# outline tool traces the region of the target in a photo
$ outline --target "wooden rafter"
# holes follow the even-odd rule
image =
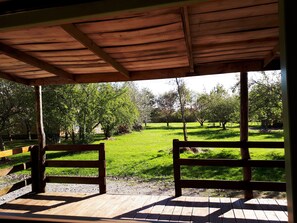
[[[3,43],[0,43],[0,51],[4,54],[10,57],[23,62],[51,73],[63,78],[67,79],[74,80],[74,75],[65,71],[46,62],[38,59],[26,53],[7,45]]]
[[[28,85],[29,85],[29,81],[25,79],[17,77],[6,72],[4,72],[0,71],[0,78],[2,78],[7,80],[12,81],[23,84]]]
[[[123,75],[128,78],[130,77],[129,73],[130,72],[126,69],[119,63],[111,57],[85,34],[78,29],[74,24],[64,24],[66,25],[61,25],[61,26],[65,31],[82,44],[86,47],[96,55],[107,63],[109,64]]]
[[[280,52],[279,45],[276,45],[264,59],[264,61],[263,66],[265,67],[274,59],[278,56],[279,56]]]
[[[192,48],[192,41],[190,28],[190,24],[188,10],[187,6],[185,6],[181,8],[182,19],[183,23],[183,29],[185,40],[187,51],[188,59],[189,63],[190,71],[192,74],[194,71],[194,64]]]

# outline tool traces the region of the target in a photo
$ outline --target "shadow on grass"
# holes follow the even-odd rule
[[[283,132],[279,131],[272,131],[268,133],[254,132],[249,132],[249,136],[251,137],[255,137],[253,136],[257,137],[257,136],[259,137],[260,136],[267,139],[282,139],[284,135]]]
[[[239,139],[240,133],[238,132],[236,132],[232,130],[214,129],[204,129],[202,130],[190,132],[187,133],[189,137],[190,136],[200,136],[204,138],[204,140],[222,139],[232,138],[234,137],[238,137]],[[183,132],[178,132],[180,133],[175,133],[175,135],[183,135]]]
[[[167,127],[165,122],[163,127],[163,125],[161,126],[149,126],[149,125],[146,127],[144,128],[147,130],[176,130],[180,129],[181,130],[183,129],[182,125],[180,126],[171,126]],[[187,127],[187,129],[191,129],[204,128],[204,127],[199,126],[199,124],[196,125],[198,126],[191,126]]]

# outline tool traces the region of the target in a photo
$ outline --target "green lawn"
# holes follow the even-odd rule
[[[104,142],[106,149],[106,164],[108,176],[131,177],[136,177],[148,180],[154,179],[161,180],[173,180],[172,156],[171,151],[173,138],[183,140],[182,127],[182,123],[172,123],[168,129],[165,123],[149,123],[145,130],[124,135],[115,136],[110,140],[102,140],[102,136],[98,135],[93,144]],[[206,123],[204,127],[200,127],[198,123],[188,123],[188,140],[208,140],[239,141],[239,126],[235,124],[228,124],[227,130],[223,130],[217,126],[215,127],[211,124]],[[188,179],[228,179],[237,180],[242,179],[241,168],[234,168],[188,167],[182,169],[182,177]],[[200,153],[184,153],[181,157],[202,158],[240,158],[240,154],[239,149],[200,149]],[[283,134],[282,130],[273,130],[267,133],[261,133],[254,125],[249,132],[249,141],[283,141]],[[284,181],[284,170],[277,168],[269,169],[261,168],[253,169],[253,174],[254,180],[269,180]],[[250,149],[252,159],[284,159],[284,151],[279,149]],[[49,158],[59,159],[76,160],[82,159],[91,160],[97,159],[98,153],[93,152],[77,153],[71,154],[54,152],[47,154]],[[67,168],[47,168],[47,173],[52,174],[60,175],[64,174],[69,175],[96,175],[96,170],[89,169]],[[17,156],[19,162],[21,157]]]

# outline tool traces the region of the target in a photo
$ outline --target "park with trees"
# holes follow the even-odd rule
[[[107,148],[107,157],[108,175],[113,176],[125,176],[140,177],[146,179],[172,179],[172,164],[171,145],[173,137],[182,140],[238,140],[240,135],[239,124],[240,117],[239,84],[234,85],[231,89],[225,89],[223,85],[216,84],[211,91],[194,92],[189,89],[183,79],[174,79],[172,83],[173,89],[158,95],[147,88],[139,89],[134,82],[116,83],[103,83],[47,86],[43,88],[43,103],[45,131],[48,144],[64,143],[71,144],[80,144],[104,142]],[[0,120],[1,144],[1,150],[12,147],[21,142],[25,145],[32,144],[36,138],[35,128],[34,89],[7,81],[1,80],[0,84],[1,102]],[[273,72],[272,74],[260,73],[258,79],[249,81],[249,107],[250,139],[283,141],[281,89],[279,72]],[[241,168],[230,168],[226,170],[209,170],[204,167],[198,167],[202,169],[185,170],[185,176],[192,177],[198,170],[200,177],[210,178],[215,177],[241,179]],[[215,152],[210,149],[198,149],[182,154],[187,157],[206,158],[240,158],[240,154],[228,149],[221,149]],[[272,178],[277,181],[284,180],[284,171],[276,168],[271,168],[267,170],[259,168],[259,173],[254,174],[260,179]],[[251,153],[251,156],[267,159],[284,159],[283,150],[264,151],[259,150]],[[92,175],[92,171],[80,173],[75,168],[68,173],[71,174]],[[76,154],[77,159],[86,156],[96,156],[96,154],[89,153],[85,154]],[[73,154],[66,154],[66,158],[73,159]]]

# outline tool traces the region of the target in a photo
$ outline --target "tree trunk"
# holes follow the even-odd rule
[[[183,129],[184,141],[187,141],[188,137],[187,136],[187,129],[186,125],[185,112],[185,104],[182,99],[182,95],[181,88],[180,84],[177,78],[176,77],[176,82],[178,89],[177,88],[178,92],[178,96],[180,104],[181,116],[182,114]]]
[[[27,132],[28,140],[31,141],[32,140],[31,131],[29,129]]]
[[[222,126],[223,130],[226,130],[226,123],[224,122],[222,122]]]
[[[75,144],[75,135],[74,128],[72,128],[71,135],[72,140],[72,144]]]
[[[4,151],[5,149],[4,142],[2,137],[0,134],[0,151]],[[6,157],[2,157],[4,158],[1,158],[1,161],[6,161]]]

